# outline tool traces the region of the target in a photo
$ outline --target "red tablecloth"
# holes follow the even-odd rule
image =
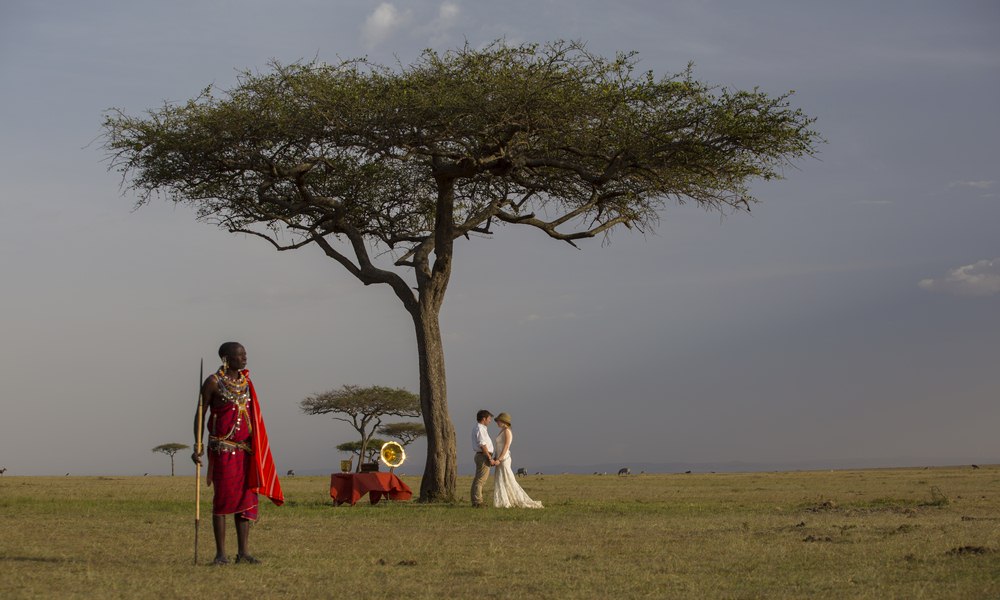
[[[412,492],[410,488],[392,473],[378,472],[370,472],[368,473],[338,473],[332,474],[330,495],[338,505],[348,502],[353,506],[359,499],[367,493],[371,504],[377,504],[383,496],[388,496],[390,500],[411,500]]]

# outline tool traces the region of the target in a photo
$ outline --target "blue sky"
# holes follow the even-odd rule
[[[232,86],[240,70],[266,70],[268,62],[367,56],[378,62],[412,61],[421,49],[481,45],[501,37],[513,43],[582,38],[598,53],[638,50],[642,67],[667,75],[693,61],[697,78],[714,84],[780,93],[790,90],[827,140],[816,159],[797,163],[784,181],[756,184],[754,213],[719,216],[688,205],[668,208],[656,232],[645,237],[624,231],[576,250],[514,227],[460,244],[443,316],[451,409],[464,468],[472,465],[465,444],[477,408],[511,412],[515,425],[514,461],[526,466],[645,462],[874,462],[887,465],[998,461],[1000,298],[1000,118],[995,106],[1000,95],[1000,6],[993,2],[782,2],[401,1],[177,2],[7,2],[0,6],[0,274],[4,287],[0,328],[0,464],[15,474],[165,473],[166,459],[148,450],[161,443],[189,440],[200,357],[213,369],[215,348],[230,338],[246,344],[280,469],[332,469],[339,457],[333,446],[352,437],[346,425],[298,411],[302,397],[347,383],[418,387],[415,347],[410,319],[387,288],[365,287],[314,249],[277,254],[267,244],[196,223],[190,210],[158,201],[138,211],[104,163],[98,139],[103,111],[114,106],[133,113],[195,96],[205,85]],[[410,451],[410,472],[421,471],[422,444]]]

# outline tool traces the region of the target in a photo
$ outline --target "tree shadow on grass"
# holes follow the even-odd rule
[[[0,562],[27,562],[50,563],[60,563],[71,562],[71,559],[58,557],[48,557],[26,556],[0,556]]]

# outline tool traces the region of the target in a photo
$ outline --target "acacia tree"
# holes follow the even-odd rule
[[[359,59],[333,64],[273,64],[267,72],[244,72],[235,87],[220,93],[210,87],[186,103],[167,104],[138,117],[110,110],[104,123],[109,169],[121,171],[123,187],[137,192],[139,206],[161,192],[174,202],[194,205],[198,217],[227,230],[264,238],[280,251],[315,246],[367,285],[384,283],[398,298],[414,323],[419,358],[420,396],[429,445],[419,496],[425,501],[453,498],[457,473],[454,429],[447,408],[445,365],[439,315],[449,282],[457,240],[493,234],[501,224],[531,227],[550,238],[568,243],[609,234],[616,226],[649,231],[667,203],[693,201],[710,210],[747,210],[756,201],[747,188],[752,180],[777,178],[791,160],[811,155],[819,139],[808,116],[789,104],[789,95],[715,88],[694,79],[690,69],[662,78],[636,70],[636,55],[596,56],[576,41],[515,47],[497,42],[481,50],[467,46],[443,53],[427,50],[412,65],[387,67]]]
[[[400,440],[401,445],[405,447],[417,439],[426,435],[426,429],[423,423],[417,422],[399,422],[382,425],[376,432],[382,435]]]
[[[152,449],[152,452],[157,452],[169,455],[171,462],[171,476],[174,476],[175,471],[174,464],[174,456],[178,451],[189,448],[190,446],[179,443],[169,443],[157,446]]]
[[[364,457],[375,433],[381,424],[382,418],[389,415],[404,417],[418,417],[422,414],[420,397],[405,389],[374,386],[364,388],[346,384],[342,388],[310,396],[301,401],[300,406],[305,414],[332,414],[334,419],[350,423],[360,435],[358,453],[360,457]],[[357,471],[361,470],[359,461]]]

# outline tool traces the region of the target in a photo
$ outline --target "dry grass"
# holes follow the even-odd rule
[[[282,509],[266,505],[251,537],[252,551],[265,562],[261,566],[193,567],[193,480],[189,478],[55,478],[1,477],[0,597],[202,598],[237,593],[271,597],[323,598],[337,596],[432,598],[603,598],[1000,598],[1000,467],[785,473],[610,476],[530,476],[521,480],[528,493],[547,504],[544,510],[474,510],[465,506],[391,503],[334,508],[329,503],[327,477],[296,477],[283,481],[288,502]],[[200,554],[203,564],[214,555],[208,501],[204,504]],[[417,478],[404,478],[416,490]]]

